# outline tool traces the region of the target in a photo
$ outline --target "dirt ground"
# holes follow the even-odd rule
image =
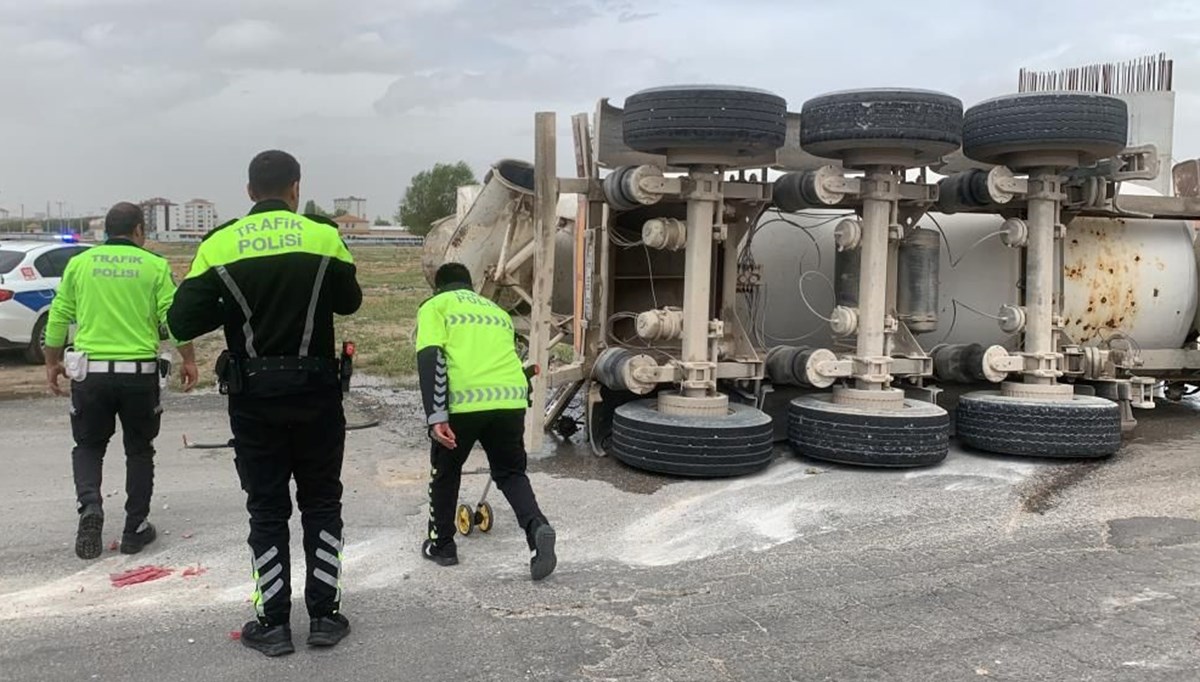
[[[45,375],[40,366],[28,364],[19,350],[14,352],[0,352],[0,400],[35,396],[46,393],[45,384]]]

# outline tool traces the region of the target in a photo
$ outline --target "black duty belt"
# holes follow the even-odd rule
[[[335,372],[338,368],[338,364],[333,358],[317,357],[257,357],[240,359],[241,366],[246,375],[250,375],[267,372],[296,371],[321,372]]]

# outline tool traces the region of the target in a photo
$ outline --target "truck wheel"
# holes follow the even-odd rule
[[[1102,398],[1080,395],[1061,401],[1044,401],[1026,400],[1004,396],[998,391],[980,391],[963,395],[958,404],[956,415],[956,435],[962,444],[983,451],[997,454],[1061,458],[1102,458],[1116,453],[1121,444],[1121,418],[1119,404]]]
[[[963,149],[965,156],[975,161],[992,164],[1005,164],[1012,155],[1036,152],[1059,152],[1079,155],[1081,165],[1093,163],[1097,160],[1114,156],[1127,146],[1128,121],[1127,104],[1119,98],[1098,94],[1076,93],[1027,93],[988,100],[972,107],[965,113],[963,125]]]
[[[801,113],[800,144],[803,150],[817,156],[845,160],[865,150],[889,150],[906,155],[909,167],[915,167],[935,161],[958,148],[962,140],[963,110],[961,101],[949,95],[924,90],[883,89],[846,91],[819,96],[804,102]]]
[[[702,85],[694,86],[653,88],[635,93],[626,99],[623,117],[623,132],[625,144],[636,151],[662,155],[669,150],[717,150],[740,154],[774,151],[784,145],[786,134],[786,103],[783,98],[763,90],[727,86]]]
[[[31,339],[24,353],[25,360],[30,364],[39,365],[45,362],[44,348],[45,340],[45,331],[49,315],[43,314],[36,322],[32,330]]]
[[[640,400],[622,405],[615,410],[610,454],[629,466],[653,472],[682,476],[711,478],[737,476],[756,472],[768,466],[773,458],[773,427],[770,417],[754,407],[731,402],[727,416],[718,418],[671,415],[657,412],[655,400]]]
[[[798,455],[836,463],[877,467],[916,467],[937,464],[947,457],[949,446],[949,415],[944,409],[930,403],[905,399],[903,409],[891,411],[871,410],[836,404],[830,394],[800,397],[792,401],[789,410],[789,441]]]

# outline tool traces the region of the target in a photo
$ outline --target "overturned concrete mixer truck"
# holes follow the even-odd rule
[[[1170,91],[1169,67],[1156,62],[1138,67],[1166,71],[1138,86],[1089,77],[1035,80],[1026,91],[965,107],[951,94],[909,89],[854,90],[813,97],[791,114],[784,98],[764,90],[719,86],[664,87],[631,94],[620,109],[602,99],[593,117],[573,116],[577,177],[558,177],[554,114],[536,115],[535,164],[500,161],[456,215],[440,223],[425,244],[427,269],[452,259],[468,264],[481,291],[513,311],[541,373],[527,435],[535,447],[577,393],[584,399],[587,436],[595,452],[651,472],[708,477],[744,475],[766,467],[783,439],[801,456],[839,463],[881,467],[932,466],[946,458],[952,436],[969,448],[1005,455],[1095,459],[1113,454],[1136,423],[1134,410],[1154,408],[1155,399],[1179,399],[1200,381],[1200,346],[1196,346],[1198,282],[1193,220],[1200,218],[1200,200],[1141,187],[1162,178],[1158,146],[1130,145],[1130,94]],[[570,358],[551,365],[551,348],[569,346]]]

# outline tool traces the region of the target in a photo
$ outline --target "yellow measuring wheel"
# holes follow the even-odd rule
[[[459,505],[456,512],[455,519],[455,525],[459,534],[466,536],[470,535],[475,525],[475,516],[467,505]]]
[[[481,532],[487,533],[492,529],[494,520],[493,511],[489,503],[482,501],[477,506],[474,516],[474,522]]]

